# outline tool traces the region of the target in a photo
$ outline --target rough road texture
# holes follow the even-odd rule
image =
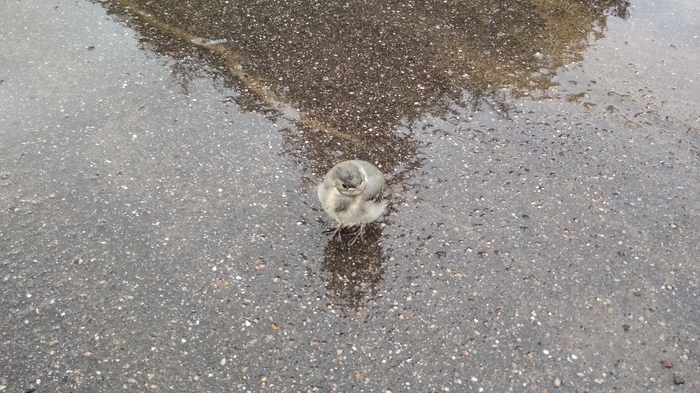
[[[187,2],[174,9],[159,1],[104,3],[12,0],[0,7],[0,392],[218,391],[421,392],[453,391],[700,392],[700,88],[696,68],[700,62],[699,11],[695,2],[679,0],[653,5],[600,0],[584,7],[570,2],[422,3]],[[335,162],[352,157],[373,161],[387,173],[390,213],[352,248],[339,241],[328,242],[320,232],[331,226],[315,196],[315,183]]]

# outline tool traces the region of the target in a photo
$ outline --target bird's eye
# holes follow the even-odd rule
[[[344,183],[343,182],[342,187],[347,189],[348,187],[348,185]]]

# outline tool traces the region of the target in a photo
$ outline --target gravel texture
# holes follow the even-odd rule
[[[586,6],[524,1],[423,4],[406,3],[208,2],[120,1],[8,0],[0,10],[0,392],[220,391],[339,392],[614,392],[699,392],[700,384],[700,77],[699,7],[691,0],[655,3],[595,1]],[[387,174],[389,211],[353,248],[321,234],[332,225],[316,199],[316,184],[331,165],[354,157],[374,162]]]

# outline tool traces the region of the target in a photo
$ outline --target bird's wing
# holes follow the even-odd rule
[[[364,195],[364,200],[374,199],[381,193],[384,186],[384,181],[382,173],[375,173],[367,177],[365,190]]]
[[[383,175],[376,166],[368,162],[356,160],[354,162],[366,178],[365,191],[363,194],[363,200],[368,200],[373,199],[380,195],[385,184]]]
[[[317,189],[317,194],[319,199],[324,207],[325,208],[328,202],[330,195],[331,188],[335,188],[334,187],[329,180],[328,182],[324,177],[324,180],[318,184]]]

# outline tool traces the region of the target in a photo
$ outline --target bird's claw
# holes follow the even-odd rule
[[[331,234],[329,241],[333,240],[336,236],[342,241],[342,237],[341,232],[344,227],[340,225],[335,228],[329,229],[324,231],[323,234],[326,235]],[[364,237],[365,227],[366,224],[361,224],[355,232],[353,237],[348,244],[351,246],[354,245],[357,240]]]
[[[331,234],[329,241],[334,239],[336,236],[342,241],[341,231],[342,229],[342,225],[341,227],[340,225],[335,228],[329,229],[323,232],[324,235]]]
[[[349,243],[350,246],[354,245],[354,244],[358,239],[359,238],[363,238],[365,225],[364,223],[360,225],[360,226],[353,238]]]

